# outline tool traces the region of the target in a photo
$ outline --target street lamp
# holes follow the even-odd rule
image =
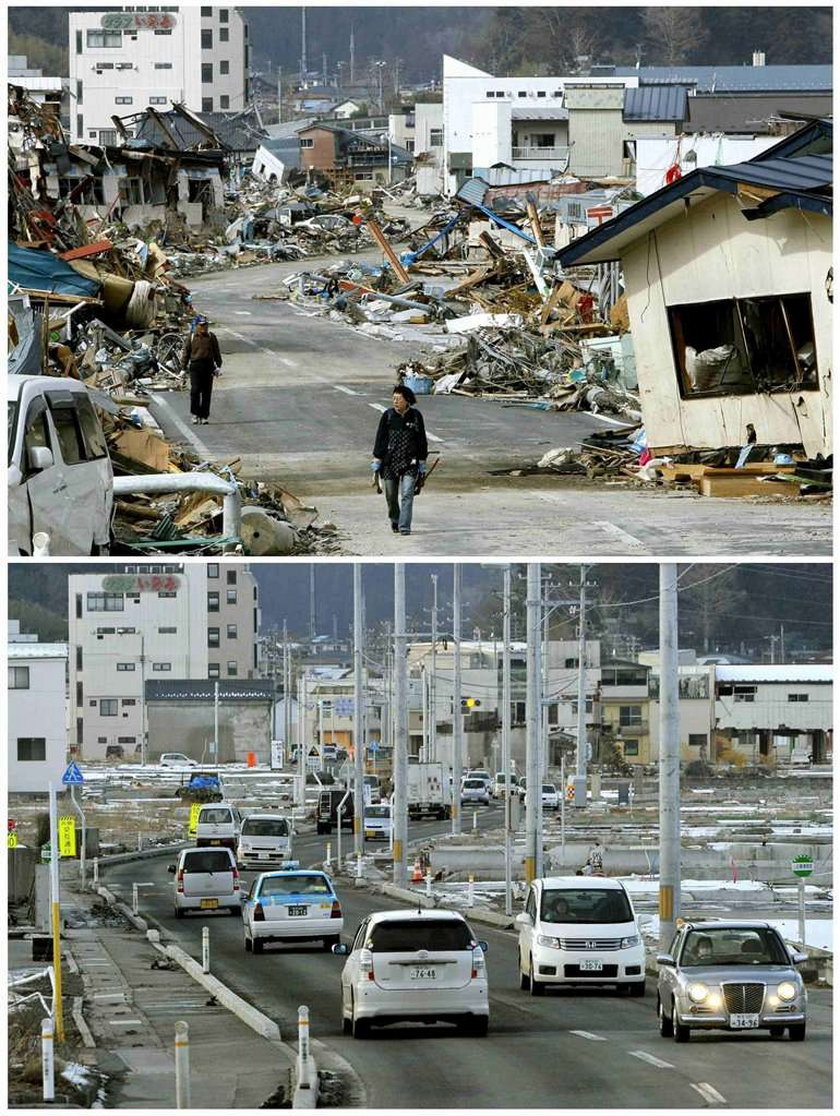
[[[380,114],[384,112],[383,79],[383,73],[384,69],[387,65],[387,61],[381,60],[373,63],[376,68],[378,76],[378,104]]]

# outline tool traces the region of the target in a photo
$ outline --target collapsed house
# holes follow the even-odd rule
[[[746,163],[702,168],[688,173],[558,252],[565,270],[621,261],[649,449],[658,456],[690,450],[748,446],[801,447],[811,459],[831,454],[832,242],[832,121],[814,121]]]

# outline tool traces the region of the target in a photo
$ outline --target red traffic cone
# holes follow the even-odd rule
[[[423,878],[421,862],[419,857],[417,857],[414,863],[411,881],[413,883],[423,883]]]

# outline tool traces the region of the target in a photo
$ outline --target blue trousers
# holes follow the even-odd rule
[[[389,517],[392,524],[397,524],[400,531],[410,530],[416,481],[416,476],[412,473],[406,473],[398,478],[383,478],[383,483],[387,504]]]

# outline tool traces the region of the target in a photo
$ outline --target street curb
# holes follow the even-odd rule
[[[146,934],[149,928],[147,921],[139,916],[134,914],[133,910],[120,900],[111,892],[101,884],[94,889],[109,905],[114,907],[137,929]]]
[[[216,1000],[234,1014],[261,1037],[270,1041],[282,1042],[279,1026],[257,1009],[247,1003],[211,974],[205,974],[200,964],[178,946],[153,943],[154,947],[176,962],[198,983],[214,996]]]
[[[138,850],[94,858],[88,857],[87,862],[88,868],[93,859],[98,859],[100,867],[107,866],[166,855],[176,854],[190,845],[190,841],[183,841],[176,844],[165,846],[159,846],[148,849]]]

